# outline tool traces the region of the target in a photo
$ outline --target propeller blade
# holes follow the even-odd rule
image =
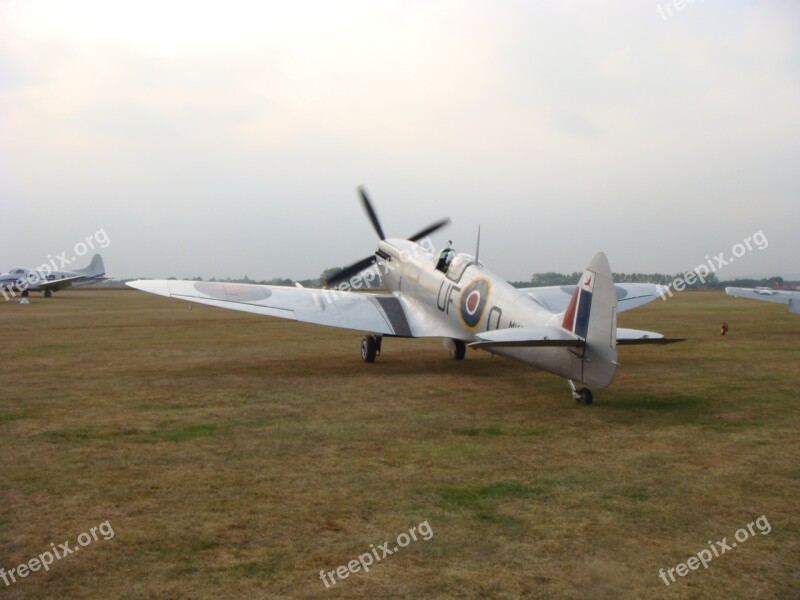
[[[445,218],[432,224],[409,238],[408,239],[415,242],[421,239],[443,227],[447,225],[451,222],[449,218]]]
[[[358,189],[362,202],[364,208],[380,240],[385,240],[386,238],[382,229],[381,225],[375,212],[363,186],[360,186]]]
[[[344,268],[338,273],[329,278],[327,282],[325,282],[326,287],[332,287],[343,281],[350,279],[353,276],[363,271],[375,263],[375,256],[372,255]]]
[[[344,268],[338,273],[329,278],[327,282],[324,282],[327,287],[332,287],[342,282],[347,280],[365,270],[377,262],[374,255],[372,255]],[[368,216],[373,227],[381,241],[386,239],[385,235],[379,220],[370,200],[363,186],[359,186],[358,190],[362,203],[364,209]],[[446,218],[432,224],[408,239],[415,242],[434,232],[450,223],[450,219]]]

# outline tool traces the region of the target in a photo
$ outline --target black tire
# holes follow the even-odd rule
[[[374,363],[377,355],[377,339],[371,335],[363,337],[361,344],[361,356],[363,361],[367,363]]]
[[[45,290],[44,292],[44,296],[45,298],[49,298],[52,297],[52,291],[50,290]]]
[[[462,360],[465,358],[466,350],[466,345],[464,341],[458,340],[452,340],[455,347],[454,349],[450,350],[450,355],[452,359],[457,360]]]
[[[22,291],[21,296],[23,298],[27,298],[29,295],[29,291],[26,289]]]
[[[579,397],[578,402],[585,405],[591,405],[593,401],[593,395],[590,389],[584,387],[578,390]]]

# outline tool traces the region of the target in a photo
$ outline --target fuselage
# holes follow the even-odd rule
[[[64,271],[47,272],[28,269],[20,267],[16,267],[11,269],[8,273],[0,274],[0,287],[8,289],[14,287],[21,290],[21,286],[33,291],[38,291],[40,283],[78,276],[78,272]],[[29,282],[27,286],[21,283],[25,281]]]
[[[376,251],[376,260],[385,287],[410,308],[410,313],[424,313],[428,319],[437,321],[443,336],[469,343],[478,340],[476,334],[487,331],[519,327],[562,326],[564,314],[551,312],[486,268],[470,254],[455,254],[446,266],[441,263],[441,254],[410,241],[399,239],[387,239],[380,242]],[[581,351],[570,348],[492,348],[490,352],[520,361],[562,376],[581,380]]]
[[[440,256],[413,242],[400,239],[387,239],[379,243],[376,257],[384,285],[388,291],[414,301],[446,322],[455,338],[467,341],[476,341],[475,333],[497,329],[562,324],[557,315],[540,306],[529,297],[489,270],[469,254],[455,254],[444,270],[437,268]]]
[[[35,270],[18,267],[11,269],[8,273],[0,274],[0,290],[9,290],[13,292],[32,291],[43,291],[48,288],[55,289],[63,289],[58,283],[61,280],[72,280],[64,282],[63,287],[67,287],[89,283],[102,278],[105,273],[99,273],[95,275],[89,275],[75,271],[51,271]],[[82,277],[76,281],[75,277]]]

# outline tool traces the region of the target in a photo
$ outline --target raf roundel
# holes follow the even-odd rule
[[[479,323],[485,308],[489,293],[489,282],[485,279],[477,279],[464,289],[461,296],[460,305],[460,310],[462,319],[467,327],[473,329],[477,327]]]

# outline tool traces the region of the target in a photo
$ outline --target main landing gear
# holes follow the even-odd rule
[[[572,380],[568,380],[574,398],[578,403],[588,405],[592,404],[593,396],[591,390],[585,387],[577,389],[573,381]]]
[[[368,334],[362,338],[360,350],[362,360],[367,363],[374,363],[381,350],[382,336],[372,334]],[[464,360],[466,352],[466,343],[461,340],[445,338],[443,343],[449,352],[452,359],[457,360]]]
[[[49,290],[45,290],[43,294],[45,298],[49,298],[52,297],[52,291],[48,289]]]
[[[380,352],[381,348],[382,336],[377,336],[369,334],[363,338],[361,344],[361,357],[364,362],[369,363],[375,362],[377,356]]]
[[[443,338],[443,344],[449,352],[452,359],[455,360],[462,360],[465,358],[466,350],[466,343],[461,340],[449,338]]]

